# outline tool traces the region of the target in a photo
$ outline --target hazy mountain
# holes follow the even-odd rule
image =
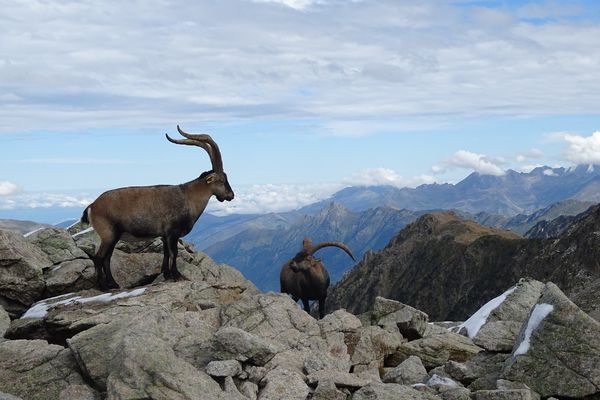
[[[350,187],[337,192],[329,199],[304,208],[300,211],[313,211],[322,207],[329,201],[339,202],[351,210],[358,211],[379,206],[385,206],[400,209],[424,210],[429,209],[455,209],[475,214],[481,212],[509,216],[532,213],[537,210],[568,199],[595,202],[600,201],[600,168],[592,166],[579,166],[575,168],[561,168],[539,167],[528,173],[523,173],[508,169],[503,176],[484,175],[474,172],[456,184],[428,184],[412,188],[404,188],[400,189],[388,186],[362,187]]]
[[[35,222],[31,221],[27,221],[8,219],[0,219],[0,229],[13,231],[18,232],[22,234],[25,234],[41,227],[48,226],[48,225]]]
[[[289,227],[302,215],[296,212],[289,212],[285,213],[251,214],[236,214],[225,216],[216,216],[208,213],[202,214],[190,233],[184,238],[196,245],[197,249],[203,250],[214,244],[228,239],[246,230],[264,230],[284,229]]]
[[[483,225],[493,227],[507,229],[524,236],[530,237],[529,231],[536,225],[542,223],[547,223],[559,217],[575,217],[588,209],[596,203],[586,201],[582,201],[571,199],[549,205],[530,214],[519,214],[511,217],[483,212],[478,213],[474,215],[467,213],[457,213],[463,218],[473,220]],[[542,237],[533,235],[532,237]]]
[[[353,212],[338,203],[332,202],[315,215],[306,215],[296,220],[291,226],[277,229],[250,228],[225,240],[208,247],[204,251],[216,260],[236,267],[262,290],[279,290],[279,272],[282,264],[300,250],[303,238],[309,236],[315,243],[323,241],[340,241],[348,245],[357,259],[361,258],[367,250],[383,248],[392,236],[397,233],[400,229],[423,213],[404,210],[398,210],[386,207],[380,207],[360,212]],[[344,252],[334,248],[326,248],[319,251],[318,256],[323,259],[334,281],[355,263]]]
[[[555,282],[585,310],[600,317],[600,299],[597,295],[597,289],[600,285],[600,249],[596,232],[600,231],[600,204],[592,208],[570,224],[558,239],[520,238],[511,232],[484,227],[472,221],[466,221],[451,213],[437,213],[423,216],[400,232],[382,251],[370,254],[344,276],[331,291],[327,306],[330,310],[341,306],[355,313],[361,313],[378,295],[398,300],[416,307],[428,313],[434,319],[463,319],[482,305],[482,299],[491,298],[505,290],[521,277],[530,276],[536,279]]]

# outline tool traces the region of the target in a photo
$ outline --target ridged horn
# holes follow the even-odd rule
[[[214,172],[223,172],[223,167],[222,158],[219,147],[209,134],[191,134],[184,131],[177,124],[177,129],[180,134],[188,139],[194,140],[208,144],[212,150],[209,154],[211,155],[211,160]]]
[[[338,242],[323,242],[316,245],[309,251],[309,254],[313,254],[317,251],[325,247],[337,247],[341,249],[347,253],[355,262],[356,260],[351,251],[345,244]]]

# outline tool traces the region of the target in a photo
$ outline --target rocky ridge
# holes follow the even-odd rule
[[[595,318],[600,318],[600,299],[597,295],[600,284],[600,270],[598,266],[600,243],[600,205],[591,208],[574,221],[557,238],[523,238],[506,231],[484,227],[472,221],[464,220],[452,212],[439,212],[425,215],[399,232],[382,251],[369,253],[330,290],[327,303],[330,309],[345,308],[354,313],[361,313],[379,296],[402,300],[422,310],[438,320],[462,320],[476,311],[485,300],[504,290],[522,277],[529,276],[542,281],[553,281],[580,307]]]
[[[178,262],[186,280],[166,283],[158,273],[162,249],[158,242],[119,245],[113,267],[122,289],[103,294],[94,289],[88,261],[98,242],[92,233],[72,236],[65,231],[51,229],[26,237],[1,232],[0,255],[9,257],[0,259],[0,295],[8,309],[0,309],[0,398],[15,399],[307,399],[322,400],[411,399],[415,400],[456,399],[535,399],[559,396],[578,398],[600,394],[600,347],[597,336],[599,323],[579,309],[555,285],[525,279],[453,331],[430,322],[427,314],[405,304],[377,296],[365,313],[356,316],[340,308],[318,321],[303,311],[286,295],[260,292],[236,270],[216,263],[182,242]],[[31,281],[20,279],[19,273],[31,277]],[[470,240],[469,231],[460,240]],[[23,286],[22,294],[14,289]]]

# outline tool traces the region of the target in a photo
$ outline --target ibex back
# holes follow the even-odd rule
[[[319,317],[323,319],[325,308],[325,302],[330,281],[329,275],[321,260],[314,257],[314,253],[323,248],[331,246],[340,248],[344,251],[354,260],[354,257],[347,246],[338,242],[324,242],[314,246],[309,238],[303,239],[303,247],[301,251],[296,254],[294,258],[285,263],[282,268],[280,274],[280,282],[281,292],[290,294],[295,301],[302,300],[303,306],[305,311],[310,314],[310,309],[309,300],[317,300],[319,303]]]
[[[183,131],[177,125],[177,130],[186,139],[173,139],[166,134],[167,139],[172,143],[202,147],[209,155],[212,165],[212,170],[203,173],[195,180],[179,185],[162,185],[139,187],[128,187],[108,191],[102,194],[91,204],[84,211],[81,219],[82,223],[90,223],[101,238],[101,243],[96,252],[94,261],[98,286],[103,289],[119,288],[110,271],[110,261],[115,245],[124,234],[139,238],[148,238],[161,237],[163,244],[164,254],[162,266],[162,272],[165,278],[179,279],[181,275],[176,267],[177,247],[179,238],[189,233],[197,220],[204,210],[213,194],[220,202],[233,200],[234,194],[223,168],[222,158],[218,146],[210,136],[205,134],[189,134]]]

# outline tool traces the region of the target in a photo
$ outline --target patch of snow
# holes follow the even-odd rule
[[[441,386],[458,387],[458,383],[453,380],[449,378],[442,377],[436,374],[433,374],[429,380],[428,380],[426,385],[430,387],[439,386]]]
[[[74,220],[76,221],[72,223],[72,224],[65,228],[66,229],[68,230],[69,229],[73,227],[81,221],[78,220]]]
[[[546,176],[557,176],[557,175],[554,171],[554,170],[550,168],[543,170],[543,174]]]
[[[46,316],[50,308],[53,308],[60,305],[66,305],[78,303],[79,304],[83,304],[93,302],[109,302],[118,299],[139,296],[145,292],[146,288],[140,288],[127,292],[123,292],[115,294],[111,293],[106,293],[91,297],[85,298],[80,296],[76,296],[63,300],[57,302],[49,303],[47,301],[67,296],[72,294],[67,294],[44,300],[33,305],[21,318],[42,318]]]
[[[491,300],[484,305],[468,319],[463,323],[455,328],[457,332],[464,328],[466,329],[468,337],[472,338],[476,336],[481,327],[485,324],[490,313],[502,304],[507,297],[509,295],[515,291],[516,287],[511,287],[501,295]]]
[[[525,332],[523,340],[519,345],[513,355],[514,356],[525,354],[529,350],[530,344],[531,335],[536,328],[538,327],[542,320],[548,316],[554,309],[554,305],[544,303],[542,304],[538,304],[534,307],[526,326]]]
[[[54,266],[51,270],[51,272],[54,272],[58,270],[62,267],[62,264],[61,264]]]
[[[587,173],[593,173],[594,171],[594,166],[593,164],[589,164],[587,169]]]
[[[92,227],[90,227],[82,231],[76,233],[71,236],[74,238],[76,237],[92,231],[95,229]]]
[[[42,230],[46,228],[44,227],[40,227],[34,230],[24,234],[23,237],[28,237],[32,235],[37,232]]]

